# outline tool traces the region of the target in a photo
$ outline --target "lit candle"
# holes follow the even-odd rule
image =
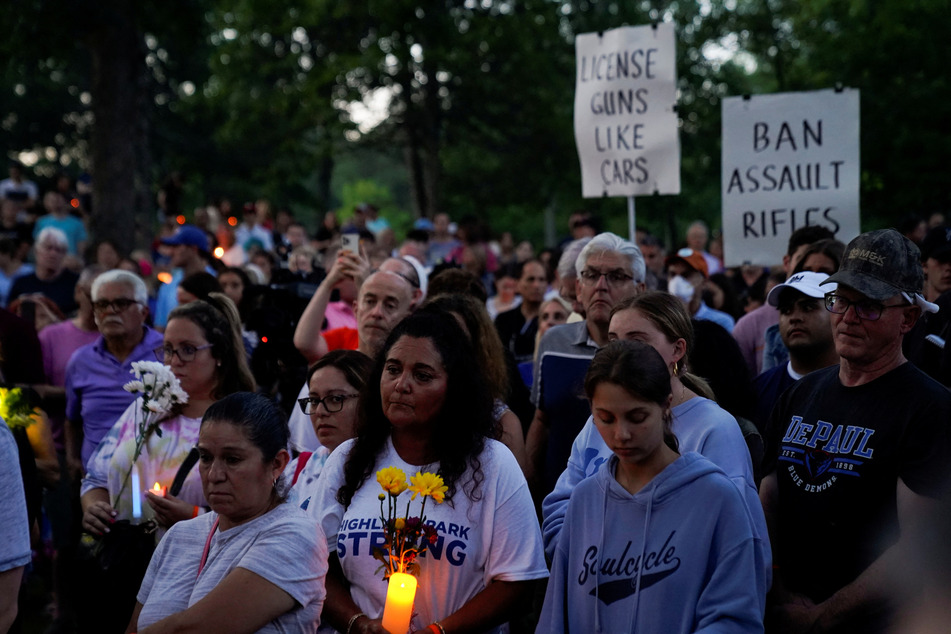
[[[417,584],[417,580],[414,576],[404,573],[395,573],[390,576],[383,616],[382,627],[392,634],[406,634],[409,629],[409,625],[412,614]]]
[[[165,497],[167,493],[167,487],[162,486],[157,482],[155,482],[153,488],[151,492],[156,496]]]
[[[140,476],[139,475],[138,465],[134,465],[131,476],[131,486],[132,508],[132,515],[134,519],[140,519],[142,516],[142,508]]]

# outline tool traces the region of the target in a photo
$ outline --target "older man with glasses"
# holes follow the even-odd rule
[[[92,343],[78,349],[71,358],[66,368],[67,459],[73,472],[81,475],[87,461],[102,438],[134,399],[134,395],[124,390],[122,386],[131,379],[130,371],[133,361],[154,360],[153,350],[163,343],[162,335],[145,325],[149,313],[147,305],[148,298],[145,283],[137,276],[124,270],[112,270],[98,276],[92,284],[92,306],[100,337]]]
[[[78,274],[66,268],[66,258],[68,250],[68,242],[65,232],[55,227],[46,227],[38,233],[34,247],[35,259],[35,270],[14,280],[10,289],[9,298],[10,302],[22,295],[40,293],[51,300],[68,316],[78,308],[74,295],[74,288],[78,279]]]
[[[822,284],[837,283],[837,288],[824,296],[840,364],[810,373],[784,393],[773,411],[767,432],[767,464],[760,492],[771,533],[775,572],[769,612],[777,631],[844,632],[879,632],[888,629],[890,600],[895,597],[891,576],[914,524],[947,491],[949,451],[946,428],[951,417],[951,393],[907,361],[902,352],[902,340],[923,313],[937,309],[922,296],[923,277],[918,248],[895,230],[888,229],[861,234],[849,244],[839,270]]]
[[[536,412],[528,432],[526,443],[535,495],[541,498],[552,490],[559,475],[565,469],[573,441],[584,425],[590,413],[587,401],[580,397],[583,378],[591,359],[600,347],[607,343],[611,311],[618,302],[645,290],[646,266],[642,254],[636,245],[612,233],[601,233],[590,240],[581,251],[575,263],[577,300],[585,311],[585,320],[550,328],[539,342],[533,374],[532,401],[536,407]]]

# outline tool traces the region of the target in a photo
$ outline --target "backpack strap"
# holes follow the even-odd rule
[[[300,474],[304,468],[311,457],[313,452],[303,452],[298,456],[298,460],[291,484],[294,485],[297,481]]]

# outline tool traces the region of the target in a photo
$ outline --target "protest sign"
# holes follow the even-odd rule
[[[779,263],[786,251],[790,234],[798,228],[809,225],[822,225],[834,232],[837,239],[846,243],[859,234],[859,92],[855,90],[824,90],[812,92],[790,93],[724,99],[722,113],[722,216],[725,265],[729,267],[746,263],[769,266]]]
[[[579,34],[576,39],[577,76],[574,114],[575,134],[581,165],[584,197],[649,195],[654,193],[675,194],[680,192],[680,153],[676,107],[676,66],[674,26],[664,23],[649,26],[620,28],[600,33]]]

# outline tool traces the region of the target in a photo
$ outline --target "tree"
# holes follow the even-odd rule
[[[1,46],[8,61],[5,72],[7,79],[24,86],[22,96],[31,95],[29,100],[15,101],[3,133],[13,149],[42,147],[52,160],[64,165],[76,159],[93,173],[94,186],[92,227],[95,238],[109,238],[124,246],[141,246],[151,241],[151,169],[150,125],[159,106],[169,102],[168,94],[176,89],[169,70],[175,70],[177,60],[167,50],[190,50],[180,43],[194,40],[201,30],[201,4],[194,0],[174,4],[155,2],[128,3],[121,0],[103,0],[96,3],[36,0],[19,4],[7,14],[13,21]],[[151,53],[146,42],[148,33],[153,44]],[[46,105],[34,112],[33,103]]]

